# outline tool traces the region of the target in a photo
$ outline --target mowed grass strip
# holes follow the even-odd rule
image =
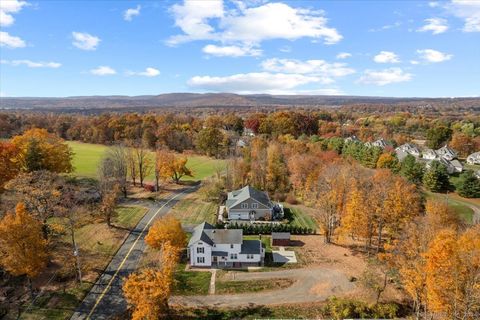
[[[289,223],[292,225],[299,227],[314,229],[316,229],[317,225],[313,218],[309,216],[299,208],[290,208],[292,214],[293,220]]]
[[[178,266],[174,276],[173,295],[204,295],[208,294],[211,276],[211,273],[207,271],[185,271],[186,264],[183,263]]]
[[[74,153],[73,161],[74,171],[75,175],[93,178],[97,176],[99,166],[101,161],[109,147],[104,145],[84,143],[75,141],[67,141],[68,144]],[[188,158],[187,167],[193,171],[194,175],[193,177],[183,177],[182,180],[187,181],[191,181],[202,180],[207,177],[212,176],[218,170],[223,170],[226,164],[225,160],[209,158],[209,157],[198,155],[179,155]],[[154,181],[154,174],[153,171],[147,176],[147,181]],[[153,162],[155,156],[154,152],[150,152],[150,156]]]
[[[244,281],[217,281],[215,285],[215,294],[236,294],[252,292],[257,292],[271,290],[275,290],[287,288],[291,286],[295,281],[291,279],[283,279],[276,279]]]

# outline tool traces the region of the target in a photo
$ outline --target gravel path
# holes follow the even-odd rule
[[[317,267],[313,268],[293,269],[268,272],[235,272],[235,281],[249,281],[288,278],[296,280],[292,286],[284,289],[254,293],[219,295],[197,296],[180,296],[172,297],[171,303],[191,307],[212,306],[217,307],[276,304],[310,302],[324,301],[329,297],[333,295],[340,295],[352,291],[356,288],[355,284],[349,281],[346,275],[338,271],[322,267]]]

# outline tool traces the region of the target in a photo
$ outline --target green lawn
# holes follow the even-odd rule
[[[99,164],[109,146],[95,144],[91,144],[74,141],[67,141],[68,144],[74,153],[73,161],[73,165],[75,169],[74,173],[79,176],[92,177],[96,177]],[[181,180],[189,181],[196,180],[200,180],[213,175],[218,168],[223,169],[225,166],[225,160],[213,159],[205,156],[195,155],[187,155],[188,160],[187,165],[194,173],[194,177],[185,177]],[[153,171],[147,178],[147,180],[153,181],[154,179]],[[151,152],[150,154],[153,160],[154,154],[155,153]]]
[[[284,289],[290,286],[295,282],[291,279],[270,279],[268,280],[242,281],[217,281],[215,286],[215,294],[236,294],[250,292],[256,292],[268,290]]]
[[[201,223],[205,221],[210,223],[215,224],[216,220],[216,214],[218,209],[218,205],[210,202],[206,202],[200,199],[198,193],[194,193],[189,195],[180,201],[169,211],[168,215],[171,215],[178,219],[185,225],[196,225]]]
[[[290,225],[306,228],[304,227],[309,228],[314,230],[317,229],[317,225],[315,221],[312,217],[308,215],[299,208],[293,207],[287,207],[283,210],[285,210],[285,216],[289,221]]]
[[[175,295],[204,295],[208,294],[211,276],[211,272],[195,271],[185,271],[186,264],[182,263],[177,267],[177,271],[175,273],[173,293]]]
[[[468,223],[472,223],[473,217],[473,210],[467,205],[463,202],[459,200],[455,199],[452,199],[452,197],[447,197],[447,195],[443,194],[428,192],[428,190],[426,193],[426,197],[436,199],[437,201],[441,201],[445,202],[448,198],[448,206],[452,209],[461,217]]]

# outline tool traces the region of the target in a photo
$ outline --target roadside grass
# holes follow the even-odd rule
[[[474,212],[469,206],[465,204],[468,201],[457,200],[459,199],[453,199],[452,196],[448,196],[444,194],[435,193],[427,191],[426,190],[425,194],[427,198],[435,199],[437,201],[447,202],[448,206],[453,210],[463,219],[468,223],[472,223],[473,217]]]
[[[193,193],[188,195],[180,201],[169,211],[167,215],[171,215],[181,221],[184,226],[186,225],[191,226],[199,224],[205,221],[214,225],[216,221],[216,214],[218,209],[218,205],[210,202],[206,202],[200,199],[199,193]]]
[[[277,279],[260,280],[250,281],[217,281],[215,287],[215,294],[235,294],[253,292],[258,292],[262,291],[271,290],[282,289],[290,287],[295,281],[291,279],[284,279],[281,278]]]
[[[211,276],[211,273],[207,271],[185,271],[186,264],[181,262],[177,267],[174,277],[173,295],[204,295],[208,294]]]
[[[31,320],[44,319],[68,319],[89,291],[96,281],[98,277],[108,265],[125,238],[131,230],[145,214],[148,209],[141,207],[118,206],[117,210],[117,214],[112,220],[114,227],[110,228],[103,222],[91,222],[80,227],[75,230],[76,239],[79,249],[83,275],[83,284],[79,285],[72,279],[65,281],[54,281],[44,293],[38,297],[33,306],[26,310],[29,303],[24,304],[20,319],[27,319]],[[61,260],[71,255],[70,235],[64,235],[57,245],[58,251],[57,256],[52,258]],[[54,274],[50,274],[47,278],[49,278]]]
[[[101,160],[108,148],[108,146],[96,144],[84,143],[76,141],[67,141],[67,143],[72,149],[74,153],[73,160],[73,165],[75,169],[74,174],[80,176],[95,178],[97,175],[97,171]],[[202,180],[207,177],[212,176],[218,170],[223,170],[226,164],[225,160],[209,158],[209,157],[198,155],[183,155],[188,158],[187,166],[193,171],[194,175],[193,177],[183,177],[182,181],[191,181]],[[146,181],[154,181],[154,174],[153,172],[148,175]],[[150,157],[154,160],[154,153],[150,151]]]

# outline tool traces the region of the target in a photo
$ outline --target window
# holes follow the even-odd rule
[[[252,203],[252,207],[251,205],[252,209],[258,209],[258,203]]]
[[[230,248],[233,249],[234,247],[234,245],[232,244],[230,244]]]
[[[204,253],[204,247],[197,247],[197,253]]]
[[[248,207],[248,203],[242,203],[241,206],[242,209],[248,209],[249,205]]]
[[[252,254],[247,254],[247,257],[245,258],[250,259],[254,259],[254,255]]]
[[[197,257],[197,263],[205,263],[205,257]]]
[[[230,254],[230,259],[234,260],[237,259],[237,254]]]

